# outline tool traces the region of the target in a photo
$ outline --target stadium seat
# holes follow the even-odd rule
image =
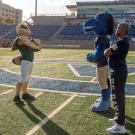
[[[82,25],[78,24],[73,24],[75,25],[72,24],[68,24],[70,25],[66,25],[60,33],[58,37],[58,38],[68,40],[88,40],[96,38],[95,37],[95,36],[94,32],[88,33],[90,34],[85,34],[83,31]]]
[[[61,32],[57,34],[57,36],[56,38],[64,40],[94,40],[96,36],[94,32],[90,32],[89,34],[85,34],[83,31],[82,25],[78,24],[69,24],[65,25]],[[42,40],[50,39],[59,29],[62,26],[60,25],[29,25],[30,28],[33,33],[32,36],[34,38],[38,38]],[[17,36],[16,35],[15,29],[16,25],[5,25],[1,24],[0,27],[0,37],[3,37],[5,39],[13,39]],[[131,38],[135,38],[135,25],[130,25],[130,29],[129,36]],[[115,37],[116,36],[112,35],[111,40],[115,39]]]

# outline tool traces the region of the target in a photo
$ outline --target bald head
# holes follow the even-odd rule
[[[129,25],[128,24],[123,22],[124,23],[120,23],[118,26],[120,30],[121,29],[124,33],[125,31],[126,36],[128,34],[129,30]]]
[[[118,24],[116,32],[116,36],[120,37],[124,37],[128,35],[129,31],[129,25],[127,23],[123,22],[123,23]]]

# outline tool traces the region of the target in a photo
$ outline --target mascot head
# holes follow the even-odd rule
[[[113,34],[114,24],[113,18],[111,14],[107,12],[106,13],[102,13],[97,15],[95,18],[88,20],[85,22],[84,21],[83,28],[84,32],[87,33],[91,31],[94,31],[96,34],[101,35],[109,35]]]
[[[30,36],[32,33],[29,28],[26,24],[27,23],[22,22],[24,23],[22,23],[16,27],[16,32],[18,36]]]

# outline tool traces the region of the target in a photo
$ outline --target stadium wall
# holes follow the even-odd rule
[[[78,49],[94,49],[94,44],[95,44],[93,39],[93,41],[91,40],[78,40],[80,41],[74,40],[62,40],[54,39],[52,40],[42,40],[42,47],[45,48],[65,48],[69,49],[67,48]],[[135,50],[135,42],[130,42],[130,50]]]
[[[89,49],[89,48],[93,49],[94,47],[94,42],[93,41],[83,40],[84,41],[80,40],[79,41],[75,40],[64,40],[56,39],[52,39],[50,40],[44,40],[40,41],[42,42],[42,47],[45,48],[65,48],[80,49]]]
[[[50,40],[41,40],[42,46],[44,48],[59,48],[74,49],[94,49],[94,39],[93,41],[91,40],[78,40],[80,41],[76,40],[62,40],[56,39],[52,39]],[[13,42],[13,40],[3,40],[3,42],[4,42],[6,46],[5,47],[11,47]],[[130,42],[130,50],[135,50],[135,42]],[[2,45],[0,41],[0,48],[1,46],[2,48],[1,44]],[[8,46],[7,45],[8,43]]]
[[[33,16],[31,17],[34,23],[34,25],[39,25],[37,24],[46,25],[50,25],[48,24],[53,25],[59,25],[63,24],[65,20],[65,16]]]

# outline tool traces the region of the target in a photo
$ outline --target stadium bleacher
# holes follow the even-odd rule
[[[2,37],[16,26],[14,25],[0,25],[0,36]]]
[[[81,24],[68,24],[64,26],[60,32],[58,32],[55,38],[63,40],[94,40],[96,36],[94,32],[89,32],[91,33],[85,34],[83,31],[83,29]],[[33,33],[32,36],[34,38],[38,38],[42,40],[44,40],[52,38],[55,33],[63,26],[60,25],[31,25],[29,26]],[[15,26],[16,25],[0,25],[0,37],[1,37],[5,39],[14,39],[16,37]],[[135,25],[131,25],[130,27],[130,31],[129,34],[130,38],[135,38]]]
[[[48,39],[52,37],[60,27],[60,25],[34,25],[32,26],[33,25],[29,26],[32,32],[33,32],[32,36],[33,38]]]
[[[73,24],[75,25],[71,24],[68,24],[70,25],[66,25],[63,30],[59,33],[58,38],[66,40],[91,40],[89,39],[93,40],[95,37],[95,36],[94,32],[88,33],[90,34],[85,34],[83,31],[82,25],[78,24]]]
[[[130,25],[130,30],[129,35],[131,38],[135,38],[135,25]]]
[[[31,25],[29,26],[32,32],[33,32],[32,37],[34,38],[47,39],[51,38],[56,31],[60,28],[60,25]],[[15,26],[16,25],[0,25],[0,36],[4,37],[4,39],[14,39],[16,37]]]

